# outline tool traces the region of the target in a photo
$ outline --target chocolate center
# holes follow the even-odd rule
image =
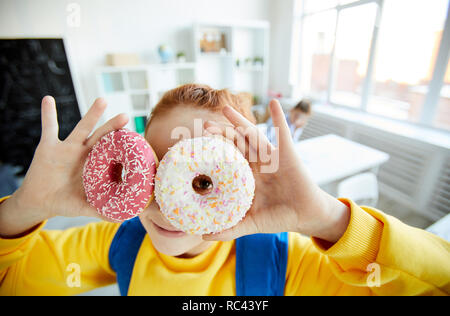
[[[192,182],[192,186],[195,192],[201,195],[206,195],[213,191],[213,183],[210,177],[209,177],[205,175],[199,175],[194,178]]]
[[[125,173],[122,164],[116,162],[111,165],[111,177],[112,181],[120,183],[124,181],[125,177]]]

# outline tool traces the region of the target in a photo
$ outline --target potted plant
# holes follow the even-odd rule
[[[184,52],[183,51],[179,51],[181,52],[178,52],[176,56],[177,60],[179,63],[183,63],[186,62],[186,56]]]
[[[254,65],[257,66],[261,66],[261,68],[264,64],[264,60],[263,57],[257,56],[258,57],[254,57],[253,62]]]

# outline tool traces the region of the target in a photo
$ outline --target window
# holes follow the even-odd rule
[[[450,60],[446,69],[443,86],[442,86],[436,111],[433,123],[433,126],[439,128],[450,130]]]
[[[353,107],[359,107],[361,103],[361,96],[368,63],[369,53],[376,14],[377,5],[373,3],[344,9],[340,12],[336,35],[334,66],[332,88],[330,98],[331,102],[338,104],[343,104]]]
[[[332,10],[306,17],[303,22],[303,31],[301,57],[301,76],[308,79],[301,81],[303,91],[309,91],[314,98],[322,100],[326,99],[329,82],[329,74],[331,58],[331,54],[334,43],[336,19],[336,10]]]
[[[444,25],[448,0],[435,0],[431,1],[417,0],[385,0],[383,6],[383,13],[377,45],[377,51],[372,89],[373,93],[369,98],[367,108],[368,112],[419,123],[429,84],[431,80]],[[409,11],[404,11],[407,6]]]
[[[346,106],[377,115],[450,130],[450,74],[448,62],[450,36],[443,36],[450,33],[450,24],[448,20],[449,0],[297,0],[299,8],[303,9],[296,19],[295,27],[300,28],[298,43],[298,62],[291,63],[299,74],[296,89],[301,94],[316,100],[339,106]],[[444,79],[443,73],[435,69],[447,69]]]

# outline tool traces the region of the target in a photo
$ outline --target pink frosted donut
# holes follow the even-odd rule
[[[83,183],[88,203],[97,209],[98,213],[115,221],[124,221],[139,215],[149,204],[153,200],[154,184],[154,179],[158,162],[153,150],[143,136],[127,130],[118,130],[105,135],[93,148],[89,154],[85,163],[83,173]]]

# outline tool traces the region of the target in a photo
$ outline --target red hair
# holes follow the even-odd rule
[[[158,103],[153,109],[146,130],[147,130],[152,120],[159,116],[163,115],[172,109],[181,105],[201,108],[216,112],[221,112],[223,108],[227,105],[232,107],[254,124],[256,120],[252,113],[251,108],[252,104],[250,100],[246,99],[243,94],[235,95],[231,93],[226,89],[220,90],[216,90],[206,85],[194,84],[186,84],[166,92]]]

